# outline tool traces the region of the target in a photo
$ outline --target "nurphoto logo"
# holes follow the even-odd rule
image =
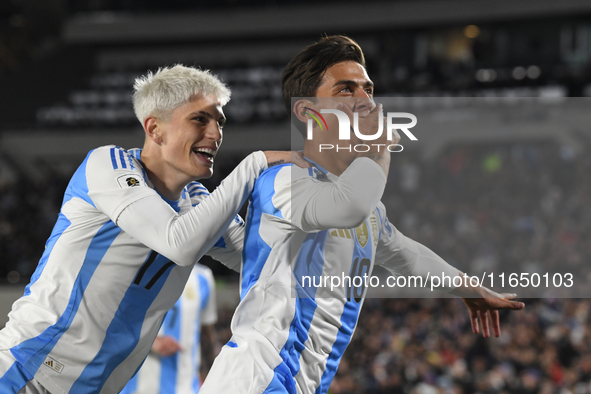
[[[359,140],[366,141],[374,141],[381,137],[384,131],[384,127],[383,122],[378,122],[378,130],[373,134],[364,134],[359,131],[359,113],[353,112],[353,124],[352,126],[349,118],[345,112],[335,109],[321,109],[319,112],[308,107],[303,108],[308,112],[304,113],[312,118],[307,120],[307,132],[306,137],[309,141],[313,139],[313,120],[317,123],[321,131],[328,130],[327,122],[321,114],[332,114],[337,116],[339,128],[339,140],[344,141],[351,141],[351,130]],[[394,130],[399,130],[407,136],[410,140],[415,141],[419,140],[408,130],[417,124],[417,119],[415,115],[405,112],[387,112],[386,125],[387,141],[393,141]],[[401,152],[404,148],[399,144],[370,144],[364,143],[360,144],[349,145],[319,144],[319,151],[328,150],[344,151],[367,152],[374,146],[378,148],[378,152],[382,146],[390,152]],[[394,119],[409,119],[410,123],[394,123]],[[383,112],[379,111],[379,118],[383,118]]]

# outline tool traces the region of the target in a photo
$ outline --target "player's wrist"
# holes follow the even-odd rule
[[[449,294],[460,297],[465,299],[478,298],[487,298],[492,296],[487,288],[479,285],[475,286],[471,285],[469,282],[464,280],[464,273],[459,275],[462,279],[462,283],[450,291]]]

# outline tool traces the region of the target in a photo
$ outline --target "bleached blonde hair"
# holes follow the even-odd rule
[[[136,78],[134,85],[133,104],[135,113],[141,124],[149,116],[155,116],[165,119],[176,108],[190,101],[193,96],[203,97],[213,93],[223,107],[230,99],[231,92],[228,87],[208,70],[203,70],[178,64],[171,67],[160,68],[154,73],[150,72],[146,75]]]

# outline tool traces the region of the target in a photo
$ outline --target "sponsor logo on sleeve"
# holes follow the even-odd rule
[[[143,185],[142,181],[137,175],[133,174],[128,174],[117,177],[117,181],[118,183],[121,188],[129,188],[141,186]]]

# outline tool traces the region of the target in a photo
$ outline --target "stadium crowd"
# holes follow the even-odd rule
[[[584,256],[589,256],[591,245],[585,241],[591,231],[590,211],[586,209],[591,201],[591,191],[585,175],[591,166],[591,160],[583,155],[576,155],[573,148],[549,142],[534,143],[516,143],[508,145],[466,145],[452,148],[435,163],[422,163],[410,161],[395,164],[384,200],[390,220],[405,234],[428,245],[454,265],[471,273],[486,271],[531,272],[574,270],[583,265]]]
[[[17,173],[10,176],[1,176],[9,172],[0,170],[0,240],[0,262],[0,283],[8,278],[10,282],[27,281],[35,269],[44,249],[44,245],[51,232],[57,218],[68,179],[55,172],[48,170],[44,171],[44,176],[38,180],[29,179],[26,175]]]
[[[452,148],[435,163],[408,160],[403,166],[394,162],[385,200],[391,221],[404,233],[423,243],[466,272],[551,272],[580,269],[591,252],[589,209],[591,191],[585,175],[591,167],[591,159],[584,155],[576,155],[572,148],[548,142],[528,143],[469,145]],[[483,339],[471,333],[468,315],[461,301],[440,299],[367,299],[360,324],[331,388],[331,393],[494,394],[576,394],[591,393],[591,331],[589,327],[591,302],[587,299],[526,299],[525,311],[501,314],[503,332],[500,338]]]
[[[591,252],[589,211],[591,191],[585,175],[591,167],[591,158],[583,155],[577,156],[571,148],[550,143],[527,142],[501,145],[466,145],[452,148],[435,163],[409,160],[404,164],[394,162],[385,200],[390,220],[405,234],[423,243],[466,272],[551,272],[580,269]],[[526,299],[525,311],[501,314],[503,332],[500,338],[484,339],[471,333],[468,315],[461,301],[441,299],[367,299],[358,329],[331,386],[331,393],[494,394],[576,394],[591,393],[591,358],[590,301],[586,299],[546,299]]]
[[[589,329],[589,300],[553,299],[526,299],[526,308],[523,312],[502,314],[502,337],[484,339],[471,333],[468,317],[460,300],[424,299],[368,299],[360,318],[361,322],[352,342],[344,357],[330,391],[334,394],[354,393],[471,394],[582,394],[591,392],[591,333]]]
[[[414,155],[395,157],[384,199],[390,220],[405,234],[428,246],[448,261],[466,272],[536,272],[575,271],[583,266],[591,252],[589,240],[591,225],[591,187],[586,178],[591,166],[591,157],[576,152],[572,148],[549,142],[527,142],[506,144],[468,144],[452,147],[434,161],[424,161]],[[438,299],[367,299],[356,334],[344,356],[330,390],[331,394],[359,393],[462,394],[576,394],[591,393],[591,304],[590,299],[547,298],[527,299],[525,311],[501,314],[503,332],[500,338],[484,339],[471,333],[468,315],[460,300]],[[10,271],[17,271],[23,279],[32,274],[55,219],[66,181],[52,172],[38,183],[22,178],[0,184],[0,277],[5,278]],[[229,340],[231,311],[221,311],[217,326],[220,340]]]

